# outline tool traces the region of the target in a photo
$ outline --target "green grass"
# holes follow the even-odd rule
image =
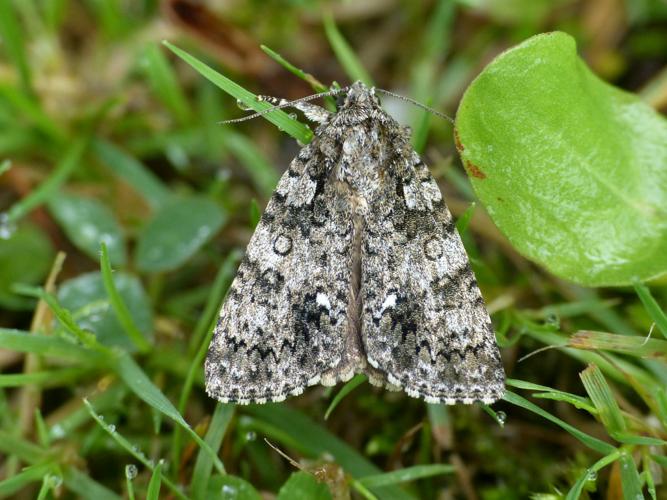
[[[535,33],[565,27],[580,34],[580,51],[586,54],[594,34],[569,9],[548,7],[543,14],[532,0],[519,1],[509,13],[469,2],[403,3],[364,17],[343,1],[329,16],[300,2],[240,6],[223,20],[206,11],[215,33],[235,33],[229,40],[164,14],[155,2],[0,1],[0,255],[0,498],[212,498],[223,492],[254,500],[268,493],[281,500],[296,498],[441,498],[519,499],[524,498],[663,498],[667,493],[662,481],[667,464],[667,280],[620,288],[585,288],[565,282],[520,256],[492,224],[456,155],[450,124],[388,99],[385,107],[404,124],[413,124],[413,142],[429,164],[455,216],[497,330],[508,377],[506,397],[491,407],[434,405],[370,386],[363,375],[335,388],[316,387],[281,404],[238,406],[214,402],[204,393],[203,362],[220,306],[260,214],[287,163],[314,134],[301,117],[279,110],[237,127],[217,123],[243,115],[235,100],[257,111],[269,108],[254,97],[256,93],[294,98],[358,79],[400,92],[452,115],[464,90],[493,54]],[[659,103],[667,82],[654,61],[664,61],[665,41],[647,38],[647,26],[666,28],[667,11],[644,10],[633,3],[631,20],[623,21],[622,46],[595,47],[606,56],[588,61],[603,78],[619,85],[642,73],[652,101]],[[236,53],[256,55],[252,66]],[[603,63],[620,58],[624,64],[612,67]],[[75,49],[76,41],[85,40],[86,50]]]

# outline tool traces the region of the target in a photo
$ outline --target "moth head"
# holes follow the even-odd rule
[[[379,100],[375,94],[375,88],[366,86],[362,81],[356,81],[340,93],[337,98],[337,107],[340,109],[344,107],[375,107],[380,106]]]

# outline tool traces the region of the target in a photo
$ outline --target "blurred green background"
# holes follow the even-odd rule
[[[346,85],[359,76],[453,116],[467,84],[499,53],[537,33],[561,29],[577,38],[580,54],[600,77],[639,96],[658,111],[667,110],[667,3],[661,0],[486,0],[426,1],[373,0],[362,2],[139,0],[0,0],[0,187],[0,495],[21,498],[217,498],[331,498],[443,498],[489,499],[585,497],[617,499],[639,494],[660,498],[667,459],[662,439],[667,438],[667,340],[658,340],[667,320],[657,304],[667,304],[665,280],[650,287],[587,289],[562,281],[520,257],[477,203],[453,143],[451,124],[394,99],[384,99],[385,110],[415,131],[414,144],[429,164],[455,217],[463,217],[463,238],[498,332],[511,395],[485,412],[481,405],[445,407],[372,388],[362,381],[323,418],[339,388],[315,388],[280,405],[237,407],[215,404],[203,391],[203,356],[217,310],[257,220],[280,175],[300,146],[263,118],[237,125],[220,125],[219,121],[244,116],[234,100],[161,45],[166,39],[254,93],[294,99],[315,92],[318,83]],[[272,50],[311,76],[301,80],[269,56]],[[623,335],[603,346],[584,337],[591,330]],[[580,349],[561,348],[576,331]],[[523,356],[545,346],[558,347],[520,361]],[[292,464],[263,438],[294,460]]]

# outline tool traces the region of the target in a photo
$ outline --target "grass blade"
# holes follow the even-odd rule
[[[17,330],[0,328],[0,348],[20,352],[28,352],[56,358],[67,359],[87,364],[102,364],[107,358],[100,353],[80,346],[74,343],[58,337],[48,336]]]
[[[610,453],[615,449],[613,446],[583,432],[549,413],[520,396],[510,391],[506,391],[503,400],[533,412],[554,423],[562,428],[590,448],[602,453]]]
[[[230,404],[217,403],[216,407],[211,420],[204,440],[210,446],[212,450],[219,450],[226,432],[228,426],[234,413],[235,406]],[[211,458],[207,454],[200,450],[197,457],[192,475],[191,490],[192,496],[196,499],[201,499],[205,498],[206,490],[213,466]]]
[[[24,35],[22,30],[24,25],[19,20],[13,7],[12,1],[0,1],[0,37],[2,37],[3,45],[5,50],[14,64],[18,69],[22,86],[25,92],[31,94],[31,78],[30,69],[26,55]]]
[[[118,444],[153,473],[151,480],[152,484],[155,477],[157,468],[161,469],[163,463],[161,460],[156,466],[152,460],[149,460],[146,456],[139,448],[133,445],[123,436],[113,428],[108,425],[98,413],[97,414],[90,402],[86,398],[83,401],[89,413],[99,426],[105,430],[111,437]],[[167,478],[162,478],[160,473],[157,474],[160,481],[164,481],[176,496],[182,499],[187,498],[174,483]],[[157,486],[158,492],[160,483]],[[150,492],[150,484],[149,489]]]
[[[7,212],[9,222],[15,222],[40,205],[46,202],[50,197],[65,181],[71,174],[79,164],[83,154],[87,145],[87,139],[81,139],[74,143],[71,147],[65,154],[48,178],[34,190],[24,198],[13,205]]]
[[[667,316],[652,295],[648,287],[642,284],[635,284],[634,287],[636,292],[648,313],[662,334],[667,338]]]
[[[276,404],[266,404],[262,405],[250,405],[243,409],[244,413],[249,414],[256,418],[259,430],[273,432],[271,437],[314,457],[321,456],[324,452],[332,455],[337,463],[356,479],[367,476],[380,474],[383,472],[346,443],[336,437],[301,413],[284,405]],[[410,494],[395,486],[373,488],[373,493],[383,499],[402,499],[413,498]],[[262,424],[269,425],[262,428]]]
[[[588,481],[590,481],[592,477],[596,477],[599,470],[612,463],[620,457],[622,453],[621,450],[613,449],[613,451],[598,461],[584,472],[570,490],[565,498],[568,500],[578,500],[582,492],[584,484]]]
[[[115,364],[115,370],[128,387],[142,400],[180,425],[195,441],[201,447],[212,457],[213,463],[217,470],[224,475],[224,467],[217,455],[197,434],[189,425],[170,401],[151,381],[136,363],[128,354],[123,352],[118,355]]]
[[[428,465],[419,465],[385,473],[363,477],[357,480],[367,488],[373,488],[413,481],[419,479],[438,475],[454,473],[455,467],[448,464],[432,464]]]
[[[148,76],[153,90],[161,101],[168,107],[171,113],[173,113],[181,124],[186,124],[190,121],[191,117],[190,107],[173,70],[160,47],[151,42],[146,48],[143,55],[144,61],[144,68]]]
[[[357,387],[367,380],[366,376],[362,374],[357,374],[350,380],[346,383],[336,395],[325,412],[324,418],[326,421],[332,412],[345,397]]]
[[[645,338],[634,335],[622,335],[593,331],[582,330],[575,333],[570,339],[569,346],[577,349],[598,350],[605,350],[626,353],[637,357],[656,358],[660,358],[664,361],[667,360],[667,341],[658,339],[653,339]]]
[[[86,498],[98,500],[122,500],[122,498],[98,482],[91,479],[89,475],[73,467],[69,467],[64,470],[63,478],[65,486],[72,492],[78,495],[79,498]]]
[[[161,471],[162,469],[163,463],[161,460],[154,469],[149,483],[146,498],[146,500],[158,500],[162,481],[162,475]]]
[[[91,368],[66,368],[55,370],[48,370],[28,373],[6,374],[0,374],[0,387],[19,387],[28,384],[32,384],[44,387],[51,387],[68,384],[79,379],[85,375],[89,375]]]
[[[265,102],[261,102],[257,100],[255,95],[221,74],[214,70],[198,59],[165,40],[164,44],[173,52],[196,70],[202,75],[221,89],[240,101],[246,106],[258,112],[265,111],[273,106]],[[303,144],[307,144],[312,138],[312,131],[305,125],[292,118],[286,113],[280,110],[273,111],[262,116],[283,131],[287,133]]]
[[[640,479],[637,467],[631,453],[627,452],[622,452],[619,459],[621,482],[624,499],[632,499],[634,500],[643,499],[642,488]]]
[[[370,87],[374,86],[373,81],[348,43],[338,29],[331,14],[326,14],[323,19],[324,26],[326,35],[333,50],[339,62],[352,82],[359,80]]]
[[[311,74],[306,72],[295,66],[288,61],[283,56],[264,45],[260,45],[261,50],[265,52],[271,58],[290,72],[310,84],[313,89],[316,93],[328,92],[329,88],[323,84],[315,77]]]
[[[19,491],[24,487],[31,483],[41,481],[44,476],[53,471],[55,467],[55,463],[47,463],[45,464],[36,465],[24,468],[21,472],[6,479],[0,481],[0,496],[5,497],[9,496]]]
[[[130,312],[117,289],[113,279],[111,265],[109,259],[107,248],[105,243],[101,241],[101,252],[100,259],[101,271],[105,288],[115,314],[127,335],[141,353],[150,350],[151,346],[142,333],[135,324]]]
[[[597,415],[597,410],[588,398],[586,398],[548,387],[520,380],[512,379],[506,379],[506,385],[509,386],[529,390],[542,391],[531,395],[536,398],[541,398],[568,402],[578,409],[583,409],[594,415]]]
[[[617,402],[613,396],[610,388],[600,370],[597,366],[591,364],[585,370],[580,373],[580,377],[587,392],[598,412],[600,419],[607,430],[612,436],[625,431],[626,425]]]

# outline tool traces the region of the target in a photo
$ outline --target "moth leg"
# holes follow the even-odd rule
[[[292,102],[282,98],[278,98],[269,96],[259,95],[257,99],[263,102],[268,102],[277,106],[289,105],[303,112],[307,119],[321,124],[327,122],[332,115],[333,114],[326,109],[314,104],[306,102]]]

